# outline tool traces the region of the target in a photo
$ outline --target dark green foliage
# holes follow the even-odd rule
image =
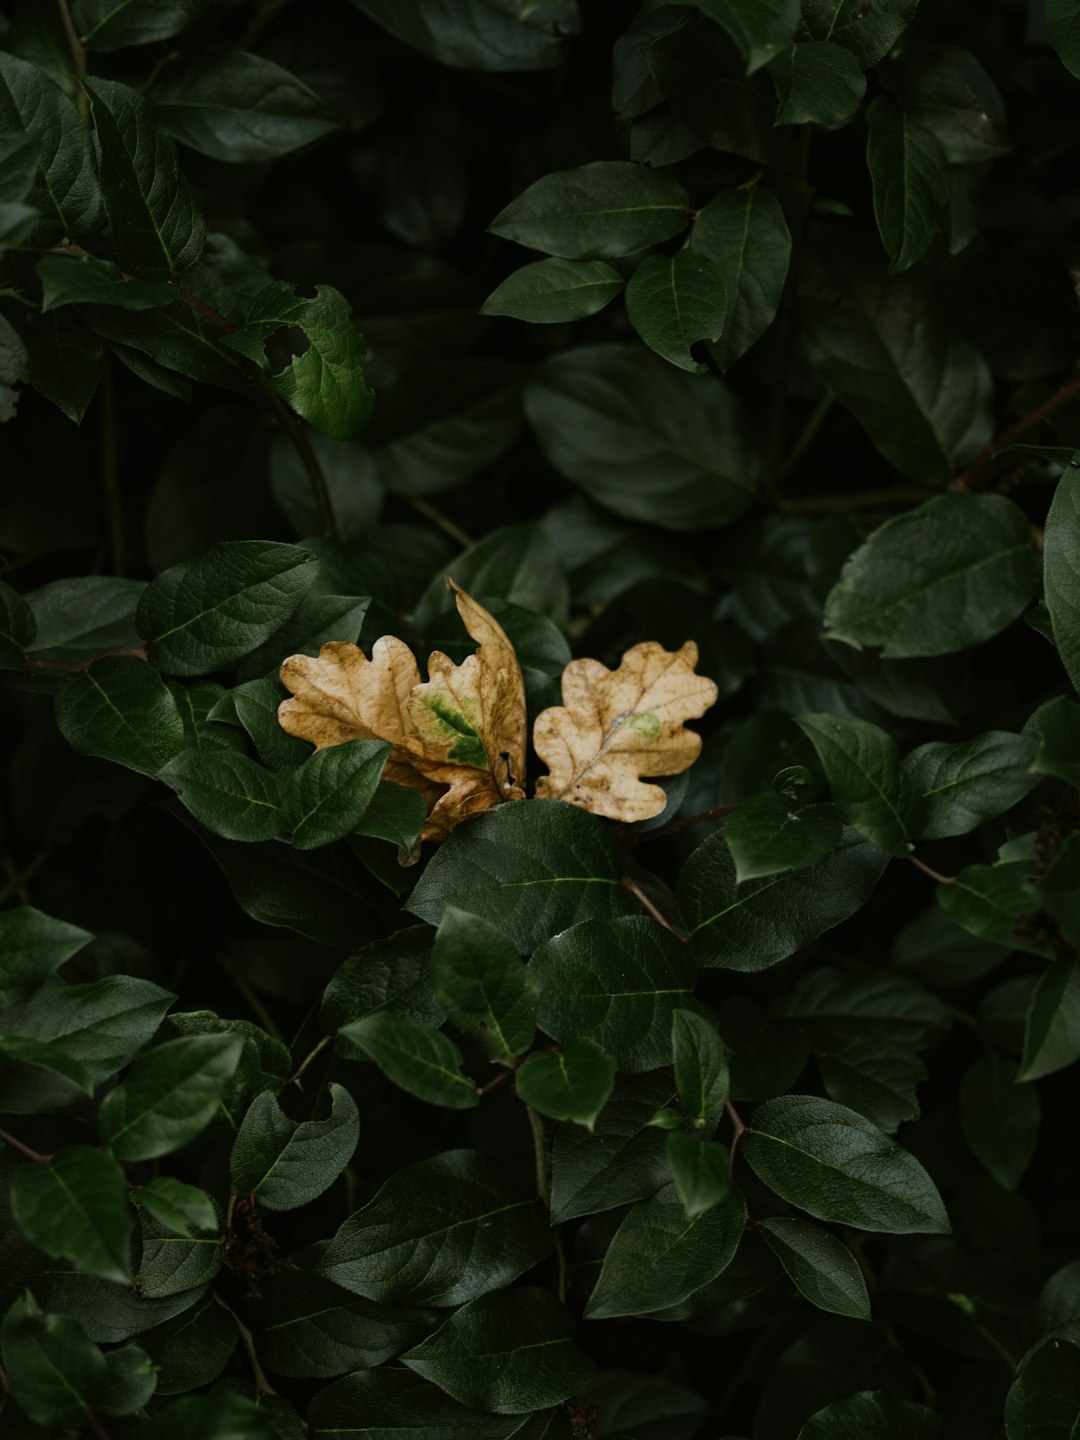
[[[1080,1037],[1080,334],[1075,296],[1080,27],[1075,0],[320,0],[0,0],[0,1435],[18,1440],[1046,1440],[1080,1434],[1080,1277],[1075,1130]],[[426,677],[473,654],[446,577],[493,615],[517,652],[527,713],[524,794],[422,842],[436,783],[412,770],[410,680],[373,734],[348,690],[325,693],[336,742],[315,750],[279,724],[284,660],[397,636]],[[576,703],[636,645],[692,643],[720,699],[697,721],[701,756],[663,784],[661,813],[628,824],[534,793],[543,767],[528,741],[539,712]],[[474,779],[504,763],[466,686]]]

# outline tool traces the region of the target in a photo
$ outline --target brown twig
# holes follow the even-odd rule
[[[278,1393],[266,1377],[256,1354],[253,1333],[233,1309],[215,1292],[214,1300],[232,1316],[252,1369],[256,1391],[261,1394],[274,1395]]]
[[[738,808],[737,804],[715,807],[671,821],[651,831],[643,831],[626,834],[620,837],[619,842],[620,846],[629,846],[653,840],[676,832],[711,819],[726,816]]]
[[[293,1074],[289,1077],[288,1084],[298,1084],[302,1076],[316,1058],[335,1039],[331,1034],[323,1037],[307,1055]]]
[[[931,867],[914,855],[908,855],[908,859],[913,865],[938,883],[948,885],[955,883],[957,877],[942,874]]]
[[[86,50],[75,27],[67,0],[57,0],[58,9],[72,59],[73,70],[78,82],[87,74],[87,63]],[[89,104],[87,96],[81,85],[76,83],[76,99],[81,119],[86,124],[89,120]]]
[[[733,1164],[739,1143],[743,1134],[747,1133],[749,1129],[730,1100],[725,1105],[725,1110],[733,1124],[733,1134],[730,1149],[731,1160]]]
[[[53,1161],[54,1155],[39,1152],[31,1148],[3,1129],[0,1129],[0,1140],[9,1145],[33,1162],[48,1165]]]
[[[657,922],[670,932],[677,935],[678,933],[672,925],[647,895],[629,875],[624,875],[621,880],[622,886],[634,896]],[[684,941],[689,937],[679,936]]]
[[[1041,404],[1025,414],[995,437],[979,455],[951,481],[949,488],[953,490],[968,491],[977,489],[982,475],[1001,451],[1038,425],[1071,399],[1080,396],[1080,370],[1059,386],[1058,390]]]
[[[476,1092],[478,1096],[482,1096],[488,1093],[508,1079],[513,1072],[507,1069],[504,1069],[491,1080],[484,1085],[476,1087]]]

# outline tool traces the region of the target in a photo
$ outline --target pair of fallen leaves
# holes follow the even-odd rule
[[[294,654],[281,666],[281,680],[293,696],[278,708],[283,729],[320,749],[360,738],[384,740],[393,746],[383,773],[387,780],[419,789],[429,812],[422,839],[444,840],[457,824],[496,805],[525,798],[526,709],[523,679],[514,648],[494,616],[448,579],[462,621],[479,648],[460,665],[438,650],[430,655],[425,683],[410,648],[394,636],[376,640],[369,660],[355,644],[331,641],[314,657]],[[599,815],[627,822],[649,819],[663,811],[667,797],[661,786],[644,783],[640,777],[674,775],[688,768],[700,753],[701,737],[683,727],[686,720],[700,717],[718,699],[714,682],[693,673],[699,655],[693,641],[670,653],[654,641],[627,650],[615,671],[592,659],[571,660],[562,674],[563,706],[546,709],[535,720],[532,744],[550,772],[537,781],[535,796],[567,801]]]

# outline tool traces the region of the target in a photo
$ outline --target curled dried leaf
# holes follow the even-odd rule
[[[626,822],[644,821],[662,812],[667,796],[661,786],[645,783],[640,777],[674,775],[688,768],[700,754],[701,737],[684,727],[684,721],[699,717],[716,702],[718,693],[713,681],[694,673],[699,651],[692,641],[669,653],[655,641],[632,646],[614,672],[592,658],[571,661],[561,678],[564,706],[548,708],[537,717],[533,735],[534,747],[551,772],[537,781],[536,797],[562,799],[600,815]]]

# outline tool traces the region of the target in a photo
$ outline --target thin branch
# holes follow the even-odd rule
[[[310,1065],[325,1048],[332,1043],[334,1037],[330,1034],[321,1038],[321,1039],[302,1061],[287,1083],[292,1084],[298,1084],[301,1078]]]
[[[981,477],[1001,451],[1037,426],[1070,400],[1080,396],[1080,370],[1067,380],[1044,402],[1025,414],[995,437],[983,451],[961,472],[952,481],[949,488],[955,490],[975,490],[982,482]]]
[[[78,83],[87,74],[87,61],[86,50],[80,39],[70,11],[68,0],[57,0],[58,9],[72,59],[73,70]],[[80,83],[76,84],[76,99],[81,119],[86,124],[89,120],[89,105],[88,98]]]
[[[739,1143],[743,1134],[747,1133],[749,1129],[730,1100],[725,1105],[725,1110],[732,1122],[733,1128],[733,1134],[730,1147],[730,1155],[733,1164]]]
[[[815,440],[822,425],[832,410],[834,403],[832,395],[826,393],[815,408],[787,455],[780,464],[777,473],[777,480],[780,484],[793,473]]]
[[[483,1096],[491,1091],[507,1080],[513,1072],[510,1070],[504,1069],[491,1080],[484,1085],[476,1087],[476,1092],[478,1096]]]
[[[775,503],[780,510],[786,513],[824,514],[848,513],[862,509],[889,507],[927,499],[940,494],[940,490],[918,485],[898,485],[892,487],[825,496],[789,497],[777,497]]]
[[[546,1207],[550,1207],[550,1198],[547,1173],[546,1135],[542,1117],[530,1106],[525,1106],[530,1123],[533,1140],[537,1195]]]
[[[266,1377],[263,1371],[255,1349],[253,1333],[234,1310],[216,1292],[213,1299],[231,1315],[237,1327],[240,1338],[249,1359],[257,1393],[274,1395],[278,1393]]]
[[[33,1162],[48,1165],[54,1160],[54,1155],[39,1152],[26,1145],[5,1130],[0,1129],[0,1140],[9,1145]]]
[[[267,1031],[275,1039],[284,1045],[285,1041],[272,1017],[266,1007],[247,981],[235,968],[232,964],[226,961],[224,965],[225,970],[235,987]]]
[[[711,819],[724,817],[738,808],[737,804],[715,807],[674,820],[653,830],[626,834],[620,837],[619,842],[620,846],[632,846],[666,836]]]
[[[913,865],[939,884],[951,885],[956,882],[957,877],[945,875],[937,871],[916,856],[912,854],[907,857]]]
[[[419,496],[410,496],[409,501],[411,508],[428,519],[459,545],[466,549],[470,548],[476,543],[473,537],[427,500]]]
[[[339,541],[341,537],[327,482],[319,461],[309,440],[306,429],[272,387],[265,375],[260,372],[259,379],[263,392],[271,402],[275,412],[287,431],[307,475],[316,499],[326,536],[333,541]]]
[[[0,904],[4,903],[13,895],[25,895],[25,884],[45,862],[50,852],[42,851],[18,871],[14,871],[9,859],[5,856],[5,864],[10,877],[7,884],[0,891]]]
[[[87,1420],[97,1440],[112,1440],[108,1432],[99,1418],[89,1411],[87,1415]]]
[[[677,934],[673,926],[646,894],[629,875],[623,875],[621,885],[635,897],[655,920],[671,933]],[[684,941],[688,937],[680,936]]]
[[[235,331],[237,327],[218,311],[200,298],[182,287],[172,277],[170,283],[181,301],[207,318],[224,331],[229,332]]]

